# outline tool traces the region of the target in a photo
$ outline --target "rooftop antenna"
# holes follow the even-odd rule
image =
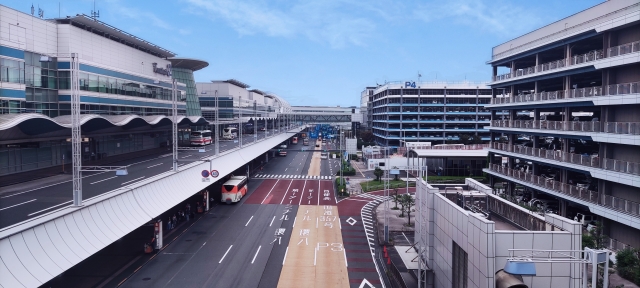
[[[32,3],[31,10],[31,15],[34,16],[35,9]]]
[[[418,73],[418,80],[419,78],[418,82],[421,82],[421,76],[422,76],[419,70]]]
[[[41,18],[45,17],[44,16],[44,10],[42,9],[38,6],[38,16]]]
[[[95,5],[95,0],[94,1],[94,8],[91,12],[91,16],[95,22],[96,20],[97,22],[97,18],[99,18],[99,12],[100,11],[96,10]]]

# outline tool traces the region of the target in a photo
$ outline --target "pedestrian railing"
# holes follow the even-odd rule
[[[595,133],[627,134],[634,135],[640,135],[640,122],[611,122],[589,121],[563,121],[535,120],[494,120],[490,122],[492,127],[509,128],[535,129],[546,130],[570,131]]]
[[[491,142],[491,148],[494,149],[529,156],[541,158],[547,160],[551,160],[579,165],[623,173],[636,175],[640,175],[640,163],[606,158],[601,158],[596,155],[587,155],[565,152],[557,150],[551,150],[529,147],[522,145],[512,145],[505,143]]]
[[[587,188],[564,183],[536,175],[532,173],[519,170],[510,169],[496,164],[491,164],[489,170],[501,175],[522,181],[538,187],[548,189],[567,196],[628,214],[640,218],[640,203],[625,199],[601,193],[591,190]]]
[[[538,101],[547,101],[571,99],[597,97],[617,95],[636,94],[640,93],[640,82],[631,82],[627,83],[613,84],[605,86],[598,86],[570,89],[568,90],[548,91],[536,93],[522,94],[511,96],[508,93],[506,96],[493,98],[491,100],[491,104],[499,104],[520,103]]]
[[[548,71],[573,65],[577,65],[607,58],[619,56],[640,51],[640,41],[634,41],[636,42],[627,43],[613,47],[607,49],[605,54],[605,50],[602,49],[589,51],[585,53],[573,55],[567,59],[560,59],[530,67],[516,69],[504,74],[494,76],[492,81],[500,81]]]

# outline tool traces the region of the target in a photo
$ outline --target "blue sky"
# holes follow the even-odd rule
[[[422,74],[422,80],[434,80],[487,82],[490,77],[491,67],[485,64],[490,57],[492,47],[528,32],[598,4],[602,0],[510,1],[496,0],[398,1],[376,0],[311,0],[307,1],[287,0],[97,0],[96,5],[102,21],[176,53],[180,56],[196,58],[208,61],[210,66],[195,73],[196,81],[223,80],[234,78],[261,90],[275,93],[285,98],[293,105],[359,105],[360,92],[366,87],[387,81],[417,80],[418,71]],[[47,0],[32,3],[44,9],[46,18],[79,14],[90,14],[95,1],[83,0],[54,1]],[[29,13],[31,4],[20,0],[3,0],[3,5]]]

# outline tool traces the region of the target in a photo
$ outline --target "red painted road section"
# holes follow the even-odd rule
[[[292,180],[290,185],[283,196],[277,204],[285,204],[298,205],[299,201],[300,201],[300,197],[305,186],[305,180]],[[274,205],[273,201],[270,203]],[[279,199],[273,199],[277,201]],[[267,204],[266,201],[265,204]]]
[[[265,179],[249,197],[245,202],[247,204],[260,204],[263,200],[269,193],[273,187],[279,180],[271,179]]]
[[[319,201],[319,205],[335,205],[337,204],[334,190],[334,186],[333,181],[320,181]]]

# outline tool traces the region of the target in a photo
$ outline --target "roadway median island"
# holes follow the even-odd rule
[[[349,283],[346,259],[337,206],[328,206],[302,205],[298,210],[291,237],[277,287],[281,288],[296,287],[350,287]]]

